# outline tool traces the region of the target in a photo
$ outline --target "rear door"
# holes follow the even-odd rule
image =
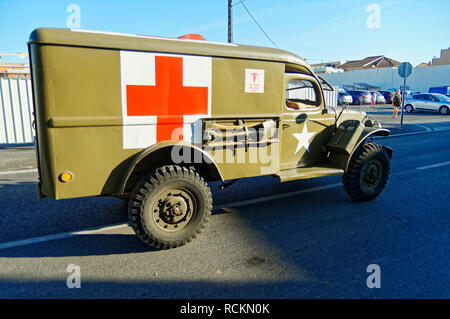
[[[414,95],[412,96],[413,102],[412,100],[413,107],[417,110],[423,110],[424,108],[424,95],[422,94],[418,94],[420,95]],[[408,100],[407,102],[409,102]]]
[[[323,95],[318,82],[314,77],[302,74],[285,74],[285,80],[286,98],[283,107],[280,129],[280,170],[316,165],[325,162],[326,158],[325,146],[332,136],[332,126],[335,120],[334,113],[327,112]]]

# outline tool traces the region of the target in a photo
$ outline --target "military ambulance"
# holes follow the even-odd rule
[[[280,49],[202,41],[201,37],[165,38],[78,30],[41,28],[32,32],[28,44],[31,62],[39,178],[38,186],[39,196],[62,199],[90,196],[115,196],[129,201],[128,212],[130,225],[145,243],[161,249],[173,248],[182,245],[196,237],[209,219],[212,208],[212,196],[207,182],[221,181],[224,188],[240,179],[265,175],[275,176],[282,182],[332,175],[343,175],[343,187],[354,201],[370,201],[380,194],[388,180],[392,150],[369,141],[376,135],[386,136],[390,133],[363,113],[327,108],[323,91],[328,85],[315,75],[310,66],[298,56]]]

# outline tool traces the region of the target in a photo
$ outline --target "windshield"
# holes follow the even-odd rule
[[[450,98],[442,94],[435,94],[433,95],[439,98],[439,100],[444,101],[450,101]]]
[[[322,77],[318,76],[319,80],[320,78],[320,83],[323,90],[330,91],[334,91],[333,87],[325,80]]]

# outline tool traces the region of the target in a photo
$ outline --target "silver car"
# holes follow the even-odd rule
[[[376,96],[376,103],[379,104],[386,104],[386,100],[384,96],[379,92],[375,92]]]
[[[438,112],[442,115],[448,115],[450,108],[450,98],[444,95],[435,93],[424,93],[422,94],[414,94],[410,95],[405,98],[405,104],[404,108],[405,112],[411,113],[415,111],[427,111]]]
[[[346,91],[352,96],[352,104],[360,105],[363,104],[370,104],[372,99],[372,95],[371,92],[364,90],[348,90],[350,91]]]
[[[347,105],[352,104],[353,100],[352,96],[347,93],[347,92],[343,90],[339,90],[338,93],[338,105]]]

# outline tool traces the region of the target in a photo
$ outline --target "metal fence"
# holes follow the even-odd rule
[[[325,90],[323,91],[324,93],[325,102],[327,107],[336,107],[338,103],[338,87],[336,86],[333,87],[334,90],[332,91]]]
[[[32,113],[33,111],[31,81],[30,79],[14,79],[0,78],[0,145],[6,145],[29,144],[33,143],[35,134],[32,123],[33,119]],[[337,86],[334,91],[324,91],[326,104],[328,106],[337,106]]]
[[[18,144],[29,144],[34,142],[34,130],[32,126],[33,116],[32,118],[33,106],[32,97],[31,80],[27,79],[12,79],[0,78],[0,145],[5,144],[11,145]]]

